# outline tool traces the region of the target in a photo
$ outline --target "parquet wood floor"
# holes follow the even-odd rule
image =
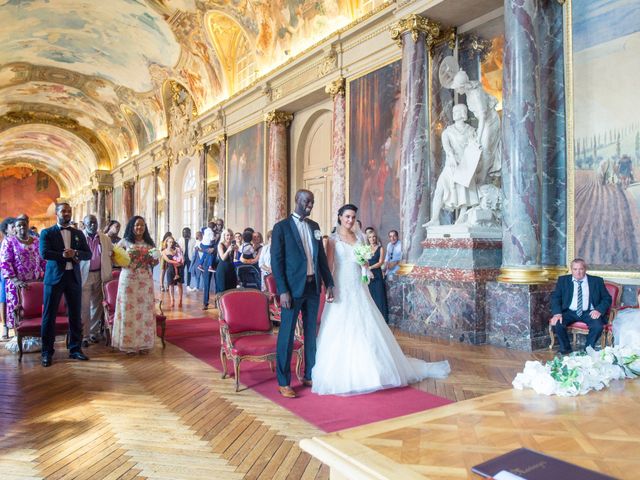
[[[26,354],[21,365],[16,356],[0,348],[0,478],[13,479],[296,479],[327,479],[329,469],[298,447],[299,440],[322,435],[318,429],[250,390],[235,393],[233,379],[221,380],[219,372],[168,342],[166,349],[157,348],[148,356],[128,357],[102,346],[92,346],[86,350],[91,362],[68,361],[63,344],[58,344],[53,366],[45,370],[39,364],[39,354]],[[454,400],[467,399],[509,388],[513,377],[527,359],[549,356],[546,352],[534,355],[488,347],[473,347],[398,334],[400,342],[407,354],[428,360],[449,359],[453,372],[449,379],[424,381],[417,387]],[[215,311],[201,312],[196,294],[185,294],[185,308],[167,310],[170,325],[185,318],[217,315]]]

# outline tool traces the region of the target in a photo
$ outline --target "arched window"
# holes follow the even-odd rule
[[[190,227],[193,233],[198,228],[197,221],[197,187],[195,171],[193,167],[189,167],[185,174],[183,184],[183,227]]]
[[[240,89],[251,83],[255,78],[255,72],[254,53],[249,49],[249,44],[244,36],[239,37],[236,52],[237,52],[236,61],[237,68],[236,73],[236,84],[238,89]]]

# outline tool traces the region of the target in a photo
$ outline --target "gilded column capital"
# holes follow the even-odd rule
[[[427,46],[430,47],[441,37],[441,25],[437,22],[416,14],[412,14],[402,19],[391,28],[391,38],[396,41],[399,46],[402,47],[404,34],[410,32],[414,43],[418,41],[419,33],[424,33]]]
[[[270,111],[265,116],[265,120],[268,125],[275,124],[283,124],[288,127],[293,119],[293,114],[288,112],[280,111]]]
[[[218,136],[213,140],[212,145],[215,145],[219,147],[223,145],[227,140],[227,136],[226,134],[222,134]]]
[[[126,189],[130,189],[134,186],[135,182],[136,181],[130,180],[128,180],[123,182],[123,187]]]
[[[484,39],[474,34],[464,34],[459,37],[459,49],[463,52],[471,52],[471,54],[478,56],[481,62],[485,60],[491,48],[492,44],[491,40]]]
[[[345,95],[345,78],[341,76],[328,84],[327,84],[324,91],[333,97],[337,95]]]

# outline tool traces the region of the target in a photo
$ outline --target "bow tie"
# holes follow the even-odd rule
[[[69,230],[73,227],[67,226],[59,226],[60,230]]]

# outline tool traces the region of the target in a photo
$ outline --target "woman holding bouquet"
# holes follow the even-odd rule
[[[139,353],[148,353],[154,346],[156,328],[154,306],[155,299],[152,272],[152,268],[159,263],[160,254],[149,234],[144,218],[140,216],[134,216],[129,221],[126,226],[123,238],[118,245],[126,250],[131,260],[130,264],[122,270],[119,280],[112,337],[112,346],[132,355]]]
[[[332,268],[335,285],[333,303],[325,303],[317,344],[316,362],[312,374],[312,389],[313,393],[344,395],[367,393],[386,388],[405,386],[429,377],[444,378],[450,373],[448,361],[429,363],[405,356],[371,296],[368,287],[368,261],[374,255],[356,224],[357,207],[348,203],[339,209],[337,230],[330,236],[327,253],[329,264]]]

